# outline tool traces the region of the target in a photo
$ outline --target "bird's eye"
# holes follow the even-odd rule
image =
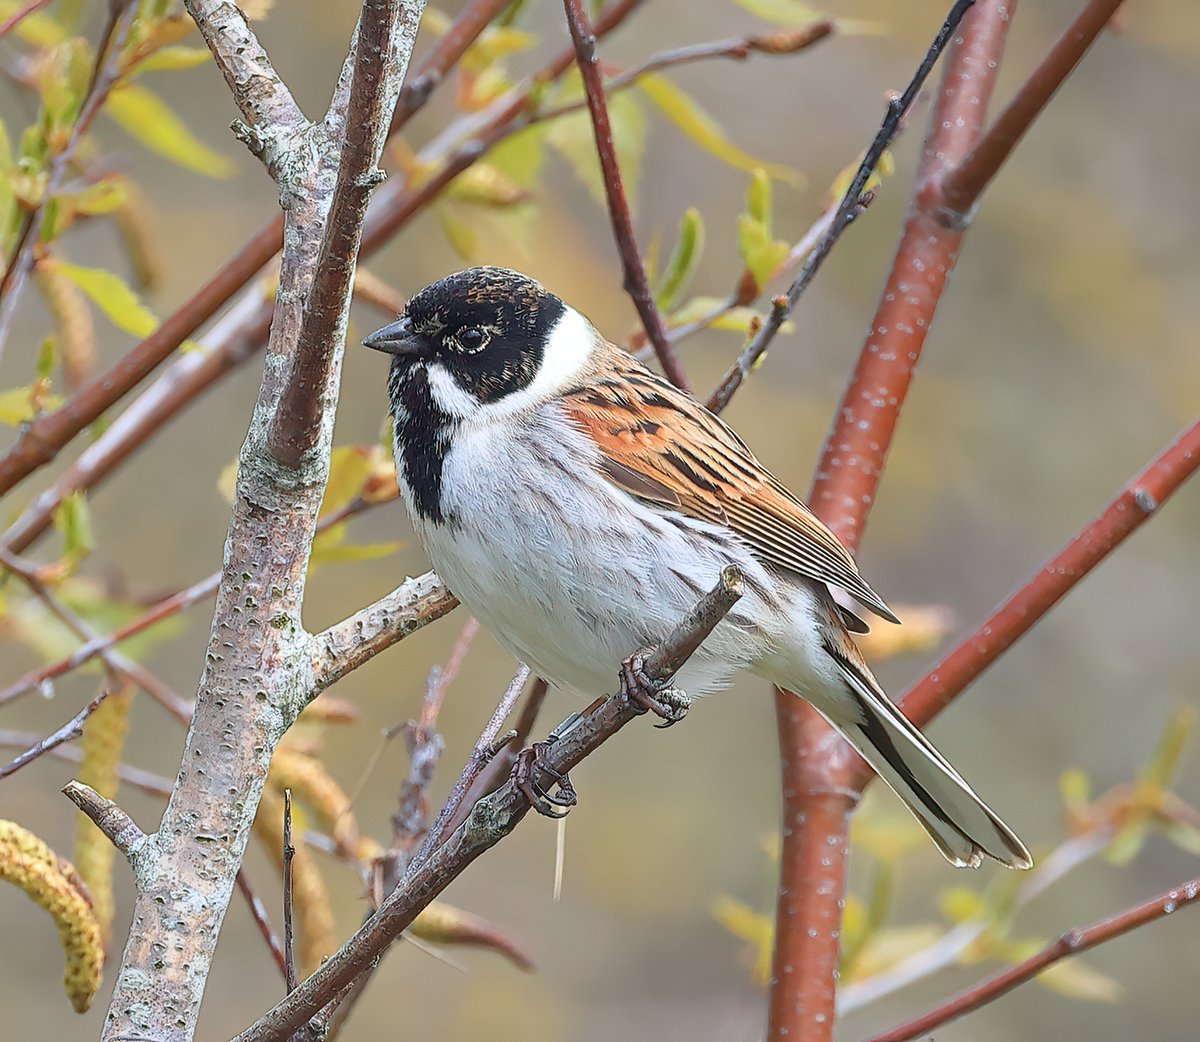
[[[475,353],[483,349],[490,339],[489,333],[484,329],[477,327],[469,327],[460,331],[457,337],[458,342],[462,350],[467,353]]]

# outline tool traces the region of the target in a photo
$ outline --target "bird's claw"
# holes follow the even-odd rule
[[[682,720],[687,715],[691,702],[686,693],[667,682],[656,681],[647,675],[644,669],[646,653],[637,652],[622,663],[620,674],[621,695],[636,709],[642,713],[649,711],[660,717],[662,721],[654,726],[661,729],[670,727]]]
[[[578,801],[576,791],[568,775],[546,765],[541,757],[555,738],[553,734],[548,741],[535,743],[517,755],[513,770],[513,781],[517,788],[525,797],[533,810],[544,816],[556,819],[564,817]],[[537,782],[538,772],[549,775],[557,789],[556,793],[546,792]]]

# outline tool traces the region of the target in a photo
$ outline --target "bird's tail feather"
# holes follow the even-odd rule
[[[947,860],[959,867],[977,867],[985,855],[1013,869],[1029,869],[1033,863],[1030,853],[1013,831],[979,798],[959,774],[879,688],[868,671],[839,649],[826,643],[826,649],[837,664],[858,712],[825,714],[916,816]]]

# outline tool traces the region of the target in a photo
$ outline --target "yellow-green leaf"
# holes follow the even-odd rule
[[[518,186],[528,189],[537,185],[544,159],[547,125],[540,122],[501,141],[489,154],[489,164]]]
[[[1169,785],[1179,765],[1183,752],[1196,720],[1196,710],[1189,706],[1183,706],[1174,711],[1168,721],[1149,761],[1139,773],[1139,785],[1161,791]]]
[[[766,285],[786,259],[790,251],[789,243],[772,239],[769,228],[761,221],[747,213],[739,216],[738,224],[739,238],[739,253],[759,288]]]
[[[469,263],[475,261],[479,255],[480,245],[478,233],[472,225],[451,213],[448,207],[442,206],[436,208],[438,220],[449,243],[457,255]]]
[[[320,511],[322,516],[341,509],[358,497],[373,468],[373,463],[367,451],[357,446],[339,446],[332,450],[329,477]]]
[[[636,207],[637,191],[647,131],[646,114],[633,93],[624,92],[609,98],[609,115],[617,158],[620,166],[624,188],[631,207]],[[590,115],[585,111],[578,111],[555,120],[546,132],[546,140],[565,158],[599,204],[605,205],[606,199]],[[563,100],[568,101],[583,95],[577,77],[563,93]]]
[[[38,47],[49,47],[64,41],[69,35],[68,30],[49,14],[44,12],[35,12],[23,18],[13,30],[14,35],[28,43]],[[0,22],[5,21],[19,9],[28,6],[27,0],[0,0]]]
[[[1080,961],[1076,957],[1052,964],[1037,977],[1039,984],[1068,997],[1086,1001],[1114,1003],[1122,997],[1122,986],[1118,981]]]
[[[962,886],[956,886],[943,891],[938,898],[939,909],[947,919],[956,924],[970,920],[982,918],[986,913],[985,901],[980,894],[970,888]]]
[[[704,226],[702,217],[697,209],[689,208],[683,216],[678,239],[656,291],[656,296],[659,307],[668,311],[674,307],[680,295],[687,287],[700,261],[704,246]]]
[[[236,458],[221,469],[217,482],[218,492],[227,503],[233,504],[236,494],[236,487],[239,465],[239,460]]]
[[[757,912],[743,903],[726,896],[720,896],[714,902],[711,909],[713,917],[733,935],[750,943],[754,952],[754,978],[761,986],[769,981],[774,928],[772,917]]]
[[[121,208],[129,200],[128,183],[121,177],[111,177],[89,185],[73,195],[63,195],[64,199],[76,212],[94,216],[113,212]]]
[[[112,118],[128,133],[148,148],[190,170],[213,177],[227,177],[233,174],[236,165],[226,156],[217,152],[197,139],[183,121],[154,93],[140,84],[127,84],[113,91],[104,110]]]
[[[841,200],[853,181],[865,156],[865,151],[836,176],[829,189],[829,197],[834,200]],[[893,175],[895,168],[894,156],[886,149],[881,155],[875,168],[869,176],[863,191],[873,191],[883,183],[884,178]]]
[[[70,560],[77,561],[88,555],[94,548],[94,539],[88,504],[84,492],[78,491],[67,496],[54,513],[54,524],[64,541],[64,556]]]
[[[827,18],[828,14],[800,0],[734,0],[738,5],[762,19],[777,24],[789,26],[796,26]],[[881,33],[884,27],[880,23],[864,20],[840,19],[836,19],[837,31],[840,35],[852,34]]]
[[[144,306],[135,292],[116,274],[103,269],[83,267],[54,260],[54,267],[73,282],[101,309],[115,326],[138,337],[145,337],[158,326],[158,320],[149,309]]]
[[[769,176],[763,168],[758,168],[753,171],[750,184],[747,191],[747,213],[766,227],[770,229],[772,218],[772,188]]]
[[[136,71],[140,73],[152,71],[181,70],[197,67],[209,60],[210,53],[206,48],[181,45],[161,47],[137,65]]]
[[[805,181],[799,172],[785,165],[765,163],[746,152],[731,142],[717,123],[694,99],[670,80],[658,74],[649,74],[639,79],[637,86],[681,131],[698,145],[733,167],[747,171],[763,170],[772,177],[798,187]]]
[[[358,561],[375,559],[388,556],[396,552],[403,545],[400,541],[393,542],[358,544],[342,544],[331,546],[322,545],[319,539],[314,542],[310,564]]]
[[[0,424],[15,427],[33,420],[39,412],[36,402],[40,400],[42,408],[57,408],[64,400],[58,395],[46,392],[39,394],[36,385],[27,385],[0,392]]]

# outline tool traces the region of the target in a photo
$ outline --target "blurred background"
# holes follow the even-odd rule
[[[1200,8],[1186,0],[1142,0],[1090,53],[985,197],[927,345],[859,558],[869,580],[891,603],[942,605],[954,618],[943,651],[1095,514],[1197,411],[1200,400],[1200,214],[1193,192],[1200,134]],[[713,911],[733,907],[746,933],[773,906],[778,789],[773,707],[765,684],[748,678],[667,733],[635,724],[576,772],[581,804],[568,825],[562,900],[552,901],[555,826],[531,819],[451,886],[447,900],[499,922],[530,949],[538,968],[527,976],[490,952],[456,951],[451,965],[405,943],[392,950],[343,1037],[366,1038],[752,1041],[763,1035],[765,995],[753,972],[755,949]],[[1196,704],[1200,653],[1191,632],[1200,577],[1200,489],[1192,485],[1078,588],[930,729],[940,748],[1039,854],[1063,841],[1060,775],[1079,768],[1097,793],[1136,776],[1176,707]],[[801,172],[803,184],[775,183],[774,234],[795,242],[824,206],[828,186],[872,138],[889,89],[902,89],[946,10],[943,1],[833,0],[823,11],[858,27],[794,57],[706,63],[669,73],[748,155]],[[241,443],[261,372],[258,355],[176,420],[90,498],[97,548],[83,572],[139,598],[154,598],[219,568],[229,511],[217,483]],[[925,98],[895,150],[896,171],[838,248],[762,368],[725,415],[787,484],[803,493],[891,260],[929,107]],[[272,184],[226,130],[236,112],[214,67],[160,76],[153,86],[204,142],[230,159],[229,178],[204,178],[139,148],[109,123],[97,135],[145,189],[164,266],[147,305],[166,315],[276,211]],[[1088,1002],[1033,984],[937,1034],[948,1042],[1060,1037],[1171,1039],[1192,1036],[1198,1008],[1187,970],[1200,960],[1200,930],[1185,911],[1085,957],[1121,990]],[[613,339],[625,339],[637,321],[621,282],[607,217],[568,162],[550,150],[523,229],[484,220],[474,230],[476,259],[524,269],[585,312]],[[669,250],[686,207],[703,214],[708,244],[690,292],[724,297],[742,270],[736,233],[749,175],[700,149],[644,101],[645,133],[636,186],[639,241]],[[0,889],[0,998],[7,1037],[91,1038],[99,1032],[109,981],[86,1018],[76,1018],[56,989],[63,957],[49,919],[13,889]],[[362,713],[356,725],[325,729],[325,763],[350,790],[381,730],[418,713],[429,666],[444,661],[465,617],[461,611],[411,637],[337,687]],[[1153,834],[1126,866],[1095,860],[1021,911],[1013,936],[1046,940],[1198,874],[1197,857]],[[258,27],[277,67],[310,115],[323,110],[356,14],[352,2],[279,4]],[[404,541],[389,558],[321,565],[310,584],[307,625],[318,630],[428,567],[399,503],[352,523],[352,542]],[[234,897],[209,987],[200,1036],[228,1038],[282,994],[280,979],[241,901]],[[771,28],[732,0],[653,0],[601,45],[603,60],[623,69],[664,48]],[[483,634],[449,693],[440,724],[448,745],[434,793],[445,793],[514,667]],[[944,927],[949,887],[987,888],[1000,869],[954,875],[929,844],[917,843],[896,863],[891,928]],[[59,791],[74,769],[47,757],[0,785],[0,817],[16,818],[63,852],[70,849],[73,816]],[[367,266],[405,295],[463,264],[434,213],[426,213]],[[384,360],[350,346],[336,434],[339,445],[376,443],[384,417]],[[996,98],[1002,103],[1080,7],[1081,0],[1023,4],[1013,28]],[[839,1035],[857,1039],[923,1010],[994,964],[958,966],[844,1018]],[[144,659],[182,694],[194,693],[209,625],[206,603]],[[177,767],[183,731],[147,699],[138,700],[126,760],[169,777]],[[45,732],[62,724],[97,690],[98,673],[72,673],[49,700],[31,697],[0,712],[0,726]],[[361,826],[385,844],[407,757],[394,741],[354,804]],[[31,293],[10,339],[3,386],[26,381],[49,320]],[[709,330],[681,350],[698,389],[711,387],[741,345],[738,332]],[[558,2],[533,0],[519,23],[543,41],[508,64],[514,74],[534,68],[567,39]],[[71,260],[125,271],[126,262],[108,226],[74,232]],[[363,912],[358,879],[332,860],[324,863],[343,937]],[[455,113],[449,84],[403,135],[418,149]],[[879,664],[881,680],[897,694],[936,660],[938,648]],[[873,789],[862,817],[877,834],[906,826],[897,800]],[[275,870],[254,843],[247,866],[279,923]],[[3,683],[42,661],[26,643],[0,642]],[[27,93],[0,83],[0,103],[11,130],[34,116]],[[50,466],[4,500],[5,524],[59,471]],[[156,824],[162,804],[127,787],[120,800],[145,829]],[[102,363],[118,358],[134,341],[98,319]],[[851,862],[855,893],[867,897],[874,861],[861,845]],[[543,732],[577,706],[569,696],[552,692],[539,725]],[[351,343],[384,321],[379,309],[357,304]],[[118,865],[117,934],[128,924],[131,881]],[[1200,799],[1195,756],[1173,784],[1183,798]],[[914,947],[928,932],[895,937]]]

